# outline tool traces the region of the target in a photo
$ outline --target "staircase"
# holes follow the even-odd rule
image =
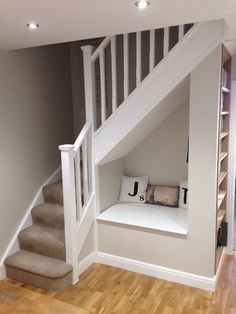
[[[65,263],[65,250],[64,227],[64,217],[63,202],[62,183],[59,182],[43,187],[44,203],[33,208],[31,212],[33,225],[21,231],[18,236],[20,250],[7,258],[5,261],[7,276],[14,279],[42,288],[55,291],[65,290],[72,282],[72,266]]]
[[[96,50],[93,46],[82,47],[84,60],[84,78],[86,121],[83,128],[74,144],[60,146],[62,166],[63,196],[62,198],[62,185],[59,183],[43,188],[45,203],[32,209],[33,225],[19,233],[20,250],[5,260],[8,276],[44,288],[52,290],[60,290],[65,288],[71,283],[77,283],[80,272],[78,266],[78,259],[87,236],[95,221],[97,208],[98,187],[96,183],[96,174],[97,166],[124,156],[143,140],[146,136],[178,106],[176,99],[183,101],[189,96],[185,91],[189,89],[188,82],[191,71],[223,40],[223,21],[214,21],[195,25],[168,27],[164,29],[147,31],[148,37],[147,53],[143,53],[142,33],[106,37]],[[135,35],[135,44],[133,48],[133,58],[130,57],[131,37]],[[105,60],[108,55],[111,61]]]

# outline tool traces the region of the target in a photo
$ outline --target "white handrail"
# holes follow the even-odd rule
[[[73,146],[73,150],[76,151],[80,148],[82,144],[84,139],[89,131],[90,127],[91,127],[91,123],[88,121],[87,121],[81,131]]]
[[[97,48],[93,53],[91,57],[91,61],[93,62],[97,60],[96,59],[100,56],[99,55],[101,52],[103,50],[108,46],[111,40],[112,36],[107,36]]]

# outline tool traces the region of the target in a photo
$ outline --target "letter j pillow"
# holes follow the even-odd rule
[[[148,176],[136,177],[134,177],[122,176],[121,188],[120,193],[120,202],[128,202],[141,203],[145,203],[146,201],[146,192],[148,184]]]

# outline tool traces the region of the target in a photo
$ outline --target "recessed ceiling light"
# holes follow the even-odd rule
[[[40,25],[32,22],[30,24],[29,22],[26,26],[32,30],[37,29],[39,26]]]
[[[140,0],[136,2],[135,1],[135,5],[140,9],[143,9],[149,6],[150,4],[150,2],[145,0]]]

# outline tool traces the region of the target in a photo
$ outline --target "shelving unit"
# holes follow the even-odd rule
[[[221,91],[221,96],[219,108],[219,136],[218,159],[218,175],[217,190],[218,192],[217,197],[216,220],[216,253],[215,261],[216,263],[215,268],[216,272],[217,270],[223,250],[223,247],[220,240],[222,229],[222,222],[226,221],[227,215],[227,178],[228,160],[229,128],[230,105],[231,75],[231,57],[227,50],[222,45],[222,76],[220,89]]]

